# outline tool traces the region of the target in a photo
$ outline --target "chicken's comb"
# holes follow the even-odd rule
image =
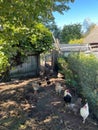
[[[85,110],[87,108],[87,104],[85,104],[84,106]]]
[[[66,92],[69,92],[69,89],[66,89]]]

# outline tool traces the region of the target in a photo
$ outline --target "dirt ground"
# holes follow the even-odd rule
[[[87,119],[85,124],[82,123],[82,117],[78,114],[79,115],[75,115],[71,112],[67,112],[65,106],[64,107],[63,94],[63,90],[62,93],[60,96],[55,93],[54,85],[54,81],[60,80],[60,83],[61,81],[64,85],[64,81],[56,78],[50,78],[51,84],[47,85],[45,80],[43,81],[41,80],[42,85],[41,86],[41,87],[36,95],[34,95],[34,91],[32,86],[32,82],[36,80],[37,80],[38,82],[39,78],[30,78],[32,79],[22,80],[15,80],[8,83],[1,83],[0,86],[0,130],[98,130],[98,125],[95,121],[90,118],[90,114],[89,117]],[[76,97],[75,98],[73,94],[73,99],[77,98]]]

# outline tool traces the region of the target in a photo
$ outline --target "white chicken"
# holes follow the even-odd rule
[[[81,115],[83,119],[83,122],[84,124],[86,119],[89,115],[89,107],[87,102],[80,110],[80,115]]]
[[[63,90],[63,88],[59,82],[58,81],[55,85],[55,89],[56,93],[60,95],[62,90]]]
[[[35,81],[35,82],[32,83],[32,84],[34,91],[34,95],[36,95],[38,90],[39,90],[40,86],[40,84],[39,83]]]

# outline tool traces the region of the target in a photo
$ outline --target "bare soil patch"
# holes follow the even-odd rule
[[[59,96],[55,93],[54,86],[54,81],[59,80],[56,78],[51,78],[51,84],[47,85],[46,82],[47,81],[41,81],[42,85],[40,86],[42,86],[39,90],[37,94],[38,95],[34,95],[34,91],[32,87],[32,82],[35,80],[39,81],[39,78],[30,78],[32,79],[22,80],[17,80],[7,83],[1,83],[0,86],[0,130],[98,130],[98,124],[89,117],[88,118],[85,124],[82,123],[82,117],[81,119],[80,115],[74,115],[72,112],[68,113],[65,108],[63,98],[63,93]],[[59,81],[64,83],[63,79],[62,81],[60,81],[62,80]]]

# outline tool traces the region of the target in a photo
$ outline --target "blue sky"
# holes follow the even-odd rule
[[[59,27],[63,27],[65,25],[77,23],[81,23],[82,24],[84,20],[84,19],[88,19],[92,22],[96,24],[98,24],[98,0],[75,0],[75,2],[73,3],[69,3],[70,8],[71,9],[65,12],[64,11],[64,15],[62,15],[56,12],[54,13],[55,21],[58,26]]]

